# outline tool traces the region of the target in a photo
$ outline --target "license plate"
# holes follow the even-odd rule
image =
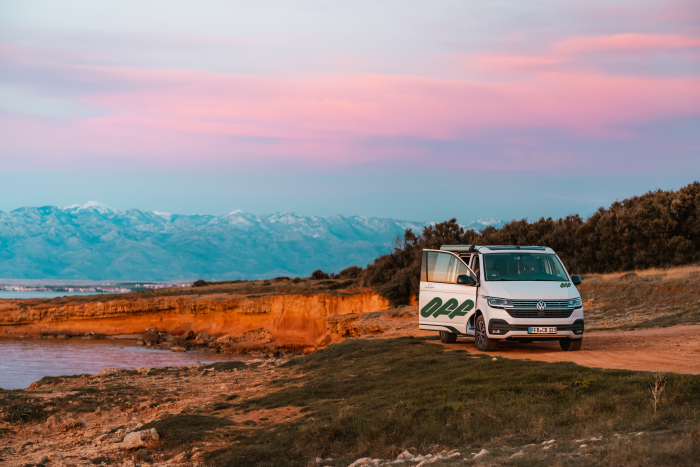
[[[529,327],[528,329],[528,333],[531,334],[556,334],[558,328],[554,327]]]

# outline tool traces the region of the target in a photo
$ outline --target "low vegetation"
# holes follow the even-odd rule
[[[406,230],[404,237],[399,239],[393,252],[378,258],[363,272],[363,283],[376,289],[395,305],[408,304],[411,295],[417,295],[420,275],[421,249],[437,249],[446,244],[504,245],[542,245],[552,247],[558,254],[572,274],[606,273],[651,268],[663,268],[691,263],[700,260],[700,183],[695,182],[675,192],[659,190],[613,203],[608,209],[601,208],[585,221],[578,214],[555,220],[549,218],[530,223],[526,219],[510,222],[499,229],[489,227],[481,232],[462,229],[455,219],[426,227],[420,236]]]
[[[425,339],[403,338],[388,340],[349,340],[285,364],[304,376],[275,383],[281,390],[238,404],[245,411],[291,406],[302,407],[305,417],[270,427],[236,432],[232,446],[209,454],[209,466],[239,465],[262,466],[285,465],[304,465],[314,457],[333,458],[338,466],[360,457],[393,458],[405,449],[425,453],[454,448],[466,453],[485,448],[506,465],[534,465],[558,463],[568,465],[638,465],[641,458],[650,465],[693,465],[700,456],[700,376],[665,375],[665,389],[655,402],[650,387],[654,376],[643,372],[589,369],[569,363],[547,363],[472,356],[462,351],[447,351]],[[532,455],[511,460],[510,455],[532,444],[540,446]],[[593,438],[607,442],[582,453],[580,445]],[[541,443],[553,439],[553,449],[543,450]],[[631,437],[631,442],[619,443],[620,437]]]
[[[648,270],[619,273],[586,275],[583,282],[578,288],[584,301],[587,329],[634,329],[659,326],[671,326],[681,324],[700,324],[700,264],[664,269],[653,268]]]

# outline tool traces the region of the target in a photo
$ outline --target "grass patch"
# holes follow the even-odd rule
[[[224,418],[202,415],[189,415],[183,414],[168,417],[160,420],[154,421],[144,425],[141,430],[155,428],[161,437],[165,446],[177,446],[188,445],[204,437],[206,433],[210,432],[219,428],[234,425],[234,422]]]
[[[482,445],[495,442],[515,446],[541,442],[552,438],[574,440],[629,432],[679,430],[679,438],[700,427],[700,376],[669,374],[663,401],[655,418],[649,391],[650,373],[592,369],[569,363],[551,363],[468,356],[464,353],[447,351],[422,339],[401,338],[389,340],[348,340],[286,363],[303,375],[292,385],[270,394],[238,404],[244,410],[271,409],[290,406],[306,408],[305,416],[290,422],[239,433],[233,446],[210,457],[210,465],[275,465],[267,456],[277,456],[277,465],[295,465],[295,459],[332,458],[353,460],[360,457],[393,458],[405,448],[414,447],[421,453],[435,451],[436,446],[451,447]],[[700,450],[692,442],[681,457],[686,460]],[[261,453],[254,462],[241,456],[252,453]],[[552,465],[556,457],[544,462]]]

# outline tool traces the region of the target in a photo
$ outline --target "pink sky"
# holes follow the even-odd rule
[[[667,132],[668,124],[696,125],[700,120],[700,30],[695,2],[538,2],[495,7],[489,2],[462,3],[441,0],[430,4],[393,1],[381,4],[332,5],[310,2],[305,8],[275,1],[256,4],[209,1],[206,8],[156,2],[144,8],[136,1],[98,7],[79,0],[35,7],[15,0],[0,6],[0,160],[7,170],[138,167],[180,170],[264,170],[279,164],[302,169],[337,171],[353,167],[385,167],[402,160],[410,169],[479,167],[488,170],[598,171],[603,159],[611,170],[652,170],[654,156],[634,148],[658,147],[669,166],[680,168],[700,152],[700,138],[678,140]]]

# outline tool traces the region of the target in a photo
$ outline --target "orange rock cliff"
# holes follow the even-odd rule
[[[364,289],[361,293],[351,295],[307,294],[285,295],[270,295],[254,297],[224,295],[200,297],[165,297],[146,299],[115,300],[103,302],[56,304],[47,301],[29,305],[20,300],[10,300],[0,301],[0,336],[36,336],[50,334],[85,334],[92,333],[110,335],[141,333],[150,326],[156,326],[159,331],[177,335],[191,330],[196,333],[204,332],[214,336],[230,335],[239,336],[250,330],[262,328],[270,333],[276,342],[311,345],[328,332],[326,317],[339,315],[366,313],[384,310],[390,307],[389,303],[384,297]]]

